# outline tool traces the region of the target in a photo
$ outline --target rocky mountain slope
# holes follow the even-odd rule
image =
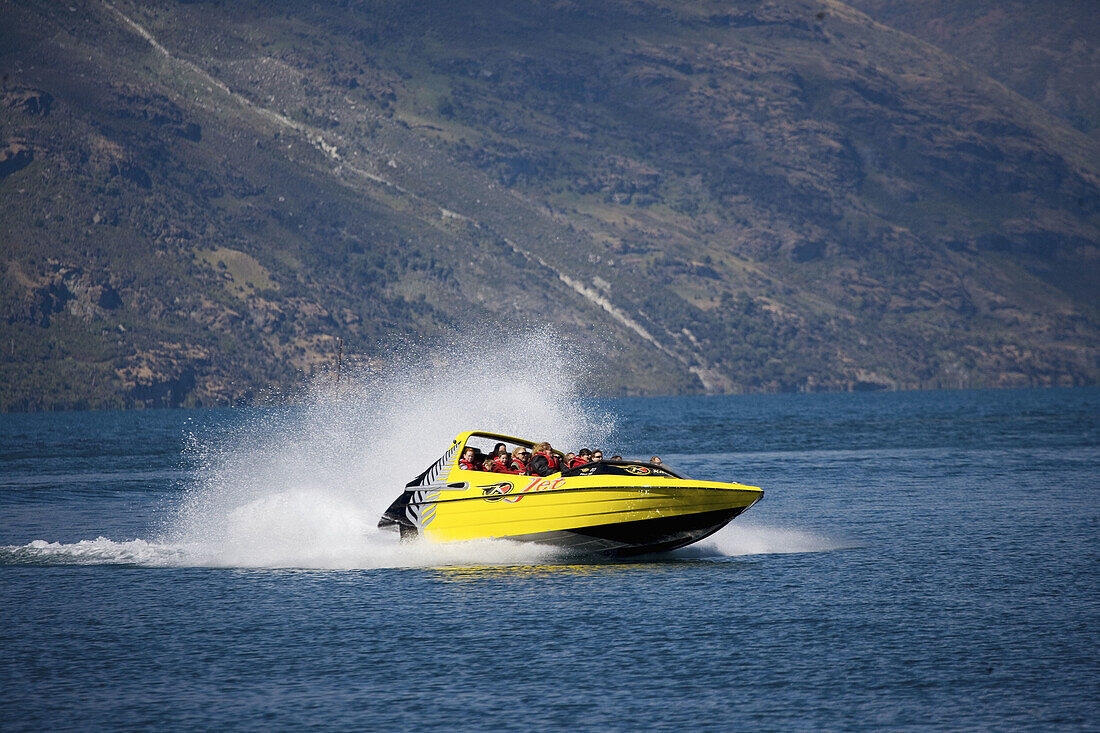
[[[955,56],[1067,121],[1096,140],[1100,138],[1100,47],[1100,14],[1095,6],[1075,0],[1047,0],[1037,3],[1020,0],[972,0],[962,3],[951,0],[852,0],[849,4],[885,24],[933,44]]]
[[[1100,240],[1100,150],[1095,139],[952,55],[837,2],[691,3],[665,1],[465,3],[135,3],[90,2],[0,4],[0,195],[3,283],[0,294],[0,408],[232,403],[287,384],[334,358],[337,337],[354,358],[384,360],[395,342],[452,333],[474,340],[493,330],[555,332],[602,365],[590,388],[607,393],[1095,384],[1100,370],[1097,260]]]

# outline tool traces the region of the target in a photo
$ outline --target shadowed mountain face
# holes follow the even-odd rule
[[[1100,60],[1100,14],[1094,4],[1077,0],[1048,0],[1038,3],[1021,0],[972,0],[962,3],[951,0],[853,0],[849,3],[882,23],[936,45],[1067,121],[1096,140],[1100,140]]]
[[[2,403],[8,409],[131,404],[222,404],[285,385],[334,358],[336,337],[349,355],[384,360],[393,340],[453,333],[476,339],[488,329],[554,331],[600,366],[590,388],[607,393],[1095,384],[1100,373],[1097,284],[1100,235],[1100,149],[1093,138],[945,52],[837,3],[788,1],[767,4],[646,2],[247,4],[24,3],[4,6],[0,34],[0,206],[3,210]]]

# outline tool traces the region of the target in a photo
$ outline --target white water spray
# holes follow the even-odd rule
[[[461,548],[395,542],[395,535],[375,529],[379,516],[410,480],[440,457],[456,434],[472,428],[540,439],[567,446],[610,434],[611,419],[581,407],[585,365],[570,358],[565,347],[554,337],[487,337],[424,355],[404,355],[382,370],[353,370],[337,388],[328,376],[314,383],[295,407],[260,412],[224,441],[196,440],[197,478],[164,535],[168,544],[195,547],[211,564],[241,566],[362,567],[450,562],[464,553],[479,562],[524,562],[551,554],[548,550],[501,543],[463,543]]]

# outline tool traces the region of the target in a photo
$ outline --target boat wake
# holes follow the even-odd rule
[[[224,545],[176,544],[142,540],[116,541],[103,537],[71,543],[35,541],[23,546],[0,547],[0,564],[31,566],[74,565],[117,565],[147,567],[276,568],[340,570],[469,566],[544,566],[558,564],[576,565],[577,558],[555,548],[500,540],[481,540],[440,544],[420,540],[400,541],[394,536],[369,527],[367,515],[309,513],[304,522],[300,508],[317,497],[275,497],[259,506],[250,507],[235,519],[242,531]],[[827,552],[851,546],[829,538],[801,531],[771,527],[746,525],[730,526],[698,545],[645,557],[643,561],[711,559],[760,555]]]
[[[685,558],[715,558],[757,555],[811,553],[826,552],[851,548],[853,544],[814,533],[788,528],[765,526],[742,522],[735,522],[709,538],[691,546],[674,551],[673,555]]]
[[[133,565],[155,567],[167,567],[187,564],[182,548],[154,543],[140,539],[128,541],[114,541],[104,537],[91,540],[83,540],[73,543],[48,542],[43,540],[36,540],[24,546],[0,546],[0,564],[34,566],[69,565]]]
[[[114,565],[159,568],[243,568],[341,570],[459,566],[488,566],[541,565],[553,562],[556,554],[553,550],[526,544],[486,540],[442,545],[419,541],[399,542],[395,538],[366,536],[353,543],[292,547],[267,545],[220,548],[164,544],[144,540],[114,541],[103,537],[71,543],[52,543],[40,540],[21,546],[0,547],[0,564],[28,566],[87,565]]]

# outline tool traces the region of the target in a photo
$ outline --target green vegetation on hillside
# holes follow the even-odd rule
[[[1100,157],[1096,140],[934,47],[897,32],[839,2],[711,3],[611,0],[597,3],[247,3],[8,5],[0,24],[0,242],[0,409],[233,404],[290,384],[333,359],[338,337],[349,355],[384,360],[391,339],[480,327],[554,329],[607,366],[591,388],[610,394],[1085,384],[1100,376],[1100,320],[1097,291],[1100,233]]]

